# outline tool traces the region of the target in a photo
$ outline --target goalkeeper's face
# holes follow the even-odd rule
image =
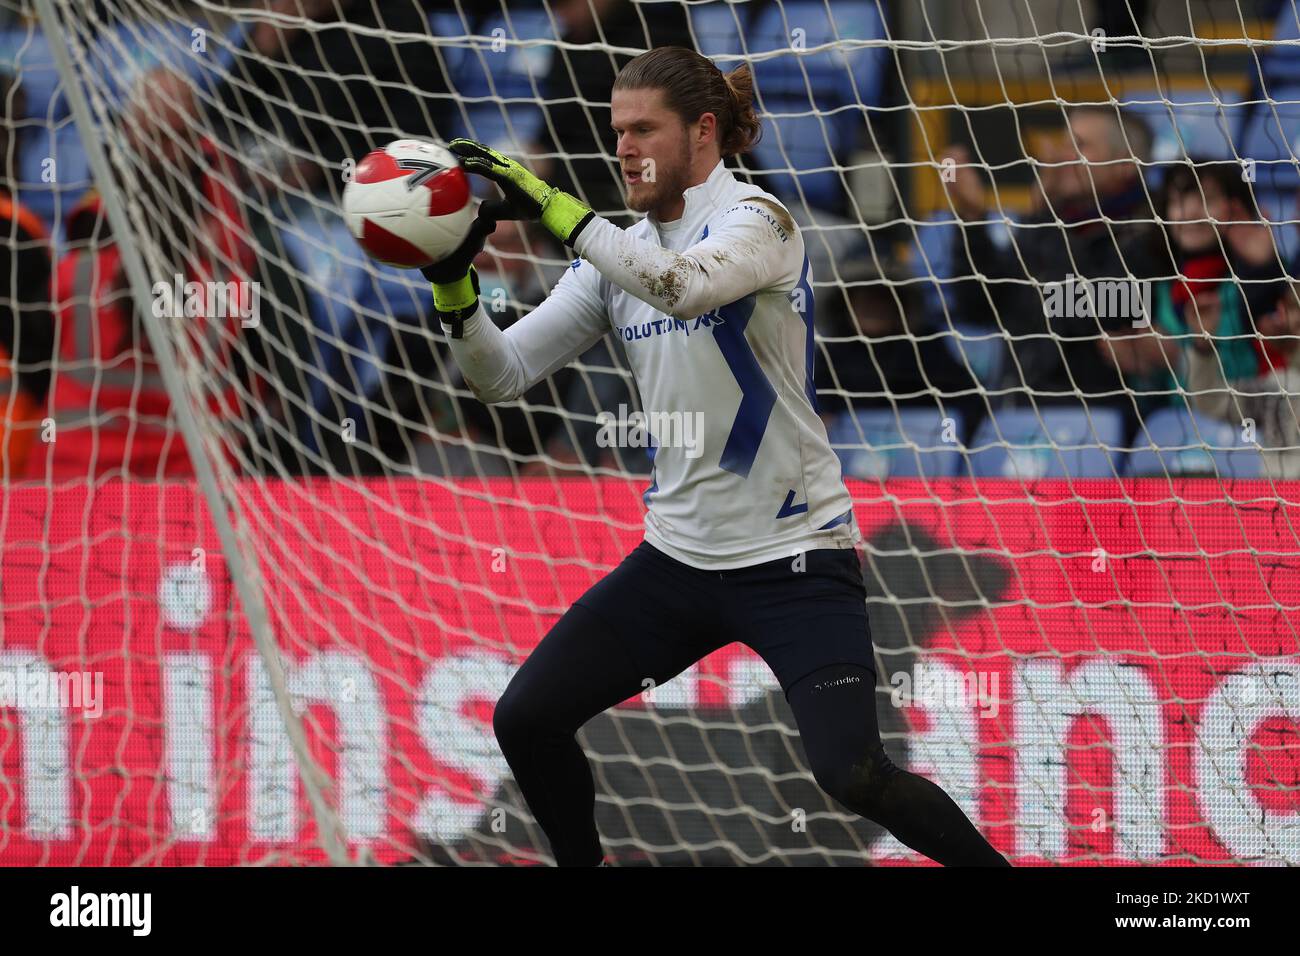
[[[611,106],[611,124],[618,138],[617,153],[629,208],[637,212],[655,212],[662,220],[676,218],[683,203],[683,191],[692,184],[693,154],[689,126],[664,104],[662,91],[655,89],[631,89],[614,91]]]

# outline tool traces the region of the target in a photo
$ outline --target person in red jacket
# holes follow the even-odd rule
[[[112,476],[159,478],[189,476],[193,468],[141,316],[141,309],[159,309],[159,301],[137,302],[132,295],[122,255],[98,193],[90,191],[68,217],[68,248],[58,262],[54,286],[56,359],[50,387],[47,413],[54,421],[54,438],[44,454],[33,455],[28,475],[54,481]],[[245,220],[235,195],[224,183],[233,182],[227,158],[189,124],[177,103],[189,88],[177,82],[176,88],[142,85],[122,126],[131,138],[131,154],[149,165],[138,180],[132,204],[144,211],[148,230],[137,238],[150,266],[160,272],[149,279],[170,288],[185,284],[235,283],[244,305],[253,299],[245,291],[257,270]],[[162,319],[174,339],[180,360],[203,364],[202,374],[187,377],[204,384],[202,399],[212,419],[223,427],[242,415],[235,389],[242,317],[230,308],[215,310],[215,300],[201,303],[202,315]]]
[[[22,476],[40,429],[41,409],[49,384],[52,338],[49,308],[51,263],[46,225],[14,196],[8,161],[12,153],[12,117],[24,115],[22,91],[8,74],[0,74],[0,110],[4,111],[0,129],[0,232],[4,233],[0,248],[0,481]]]

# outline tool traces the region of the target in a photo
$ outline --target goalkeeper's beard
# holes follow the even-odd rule
[[[681,198],[688,185],[687,180],[690,164],[690,156],[689,147],[684,144],[678,162],[667,169],[660,165],[656,170],[656,178],[654,182],[642,181],[627,188],[627,207],[635,212],[646,213],[654,211],[670,202]]]

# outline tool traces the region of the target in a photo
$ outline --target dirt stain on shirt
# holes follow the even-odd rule
[[[658,271],[648,268],[630,255],[623,255],[621,259],[621,265],[635,275],[644,288],[652,295],[662,299],[671,309],[681,298],[689,276],[691,262],[682,256],[674,256],[674,262],[667,270]]]

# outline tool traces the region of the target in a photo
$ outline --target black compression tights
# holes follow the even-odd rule
[[[591,718],[641,691],[644,676],[594,613],[579,604],[562,617],[516,673],[495,709],[494,730],[522,794],[549,839],[558,866],[597,866],[603,858],[594,818],[595,790],[589,762],[575,739],[576,731]],[[940,786],[895,766],[881,747],[877,725],[874,674],[859,665],[830,665],[798,681],[787,694],[814,777],[823,790],[848,809],[880,824],[907,846],[947,866],[1009,866]],[[676,674],[694,661],[677,662]],[[670,674],[655,678],[661,684]]]
[[[846,808],[883,826],[905,845],[946,866],[1009,866],[1008,861],[991,846],[947,793],[932,781],[897,767],[883,749],[877,728],[875,674],[860,665],[846,664],[828,666],[797,682],[787,694],[814,777],[821,789]]]

